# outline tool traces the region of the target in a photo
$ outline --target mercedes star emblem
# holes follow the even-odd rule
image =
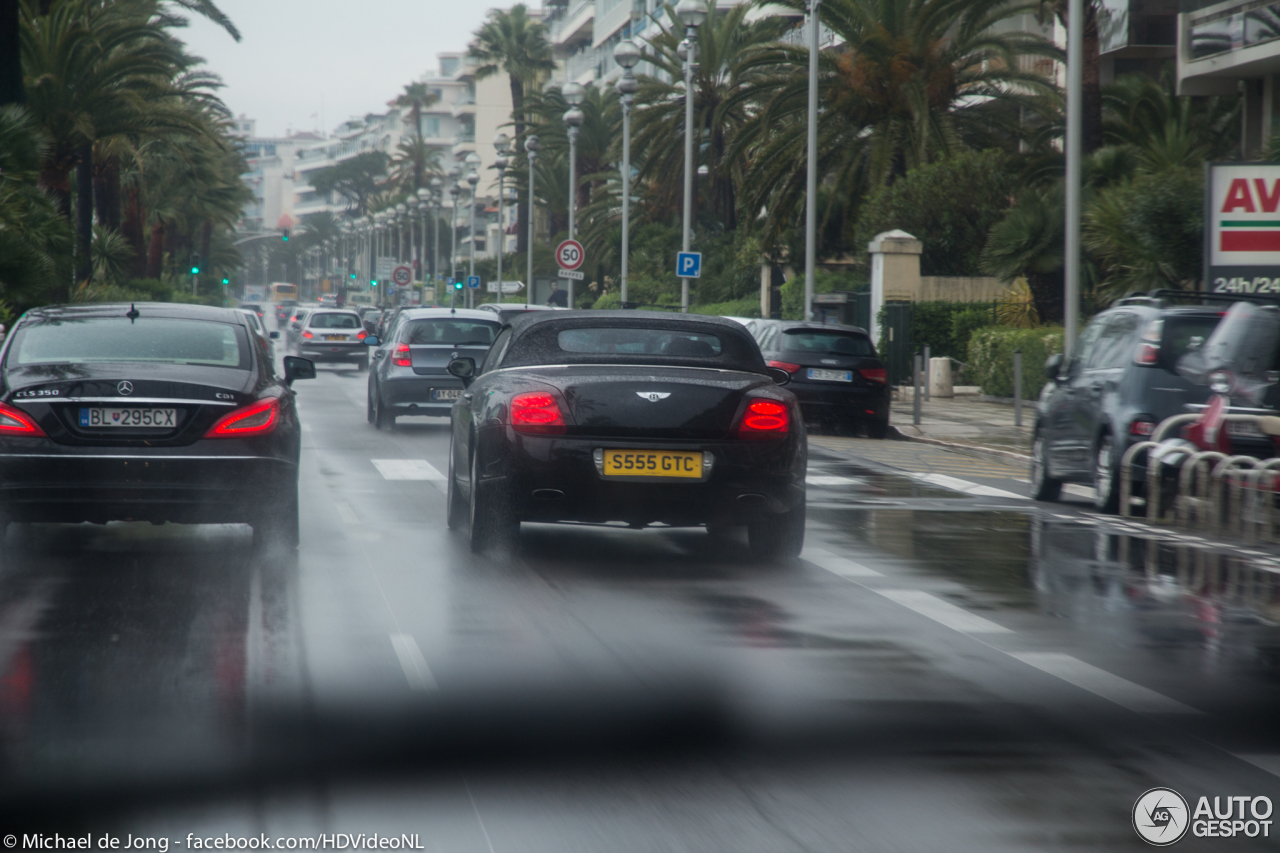
[[[118,393],[122,395],[130,395],[134,390],[134,386],[130,381],[125,380],[118,383],[117,388]]]

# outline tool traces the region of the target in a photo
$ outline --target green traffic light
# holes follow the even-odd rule
[[[463,281],[454,281],[454,290],[463,290]]]
[[[282,236],[282,241],[284,242],[288,242],[289,238],[290,237],[286,234]]]
[[[356,274],[353,273],[349,275],[351,279],[354,280],[357,278]]]
[[[199,274],[200,270],[198,266],[193,266],[191,270],[191,275],[195,275]]]
[[[228,285],[229,283],[229,279],[225,277],[222,281],[223,286],[224,285]]]

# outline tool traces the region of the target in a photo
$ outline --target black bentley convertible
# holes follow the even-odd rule
[[[711,531],[745,524],[753,551],[763,559],[798,556],[804,538],[807,441],[796,398],[783,387],[789,375],[766,365],[752,336],[739,324],[718,318],[673,313],[603,312],[538,312],[518,316],[500,333],[480,367],[470,358],[454,359],[447,368],[467,385],[452,413],[452,436],[448,480],[448,526],[468,528],[472,550],[515,541],[521,522],[621,522],[631,525],[707,526]]]

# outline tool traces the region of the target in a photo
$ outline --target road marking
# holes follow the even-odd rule
[[[820,548],[807,547],[802,551],[801,557],[830,572],[843,577],[878,577],[883,576],[879,572]]]
[[[816,486],[831,486],[864,485],[866,480],[833,475],[817,475],[811,474],[806,476],[806,484]]]
[[[403,480],[434,481],[441,482],[445,481],[445,476],[427,461],[422,459],[372,459],[372,463],[386,480]]]
[[[435,680],[426,663],[418,644],[412,635],[405,633],[390,634],[391,642],[409,685],[412,690],[429,690],[438,688]]]
[[[348,524],[357,525],[361,523],[359,517],[351,506],[347,503],[343,501],[334,501],[337,511],[343,522]]]
[[[926,592],[918,590],[871,590],[889,599],[945,626],[966,634],[984,633],[988,634],[1013,633],[1010,629],[972,613]]]
[[[906,476],[917,481],[937,486],[954,491],[976,496],[1006,497],[1021,500],[1029,500],[1026,496],[988,486],[981,485],[965,480],[943,474],[907,472]]]
[[[1202,714],[1198,710],[1137,684],[1086,663],[1069,655],[1052,652],[1010,653],[1011,656],[1040,670],[1137,713],[1183,714]]]

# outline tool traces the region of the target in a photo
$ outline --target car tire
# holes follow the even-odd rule
[[[276,546],[289,550],[296,550],[300,541],[299,506],[297,485],[295,481],[291,486],[284,489],[278,500],[264,510],[259,520],[253,523],[255,545]]]
[[[1031,468],[1030,472],[1031,496],[1033,500],[1044,502],[1057,502],[1061,493],[1062,481],[1050,477],[1043,432],[1037,428],[1033,437],[1031,452]]]
[[[798,557],[803,548],[805,533],[805,504],[801,503],[798,507],[788,512],[775,515],[758,522],[748,525],[748,539],[752,553],[759,559],[765,561],[789,560]]]
[[[870,438],[880,440],[887,438],[889,429],[889,422],[887,419],[881,420],[877,419],[867,423],[867,431]]]
[[[372,402],[374,413],[374,424],[376,429],[389,431],[394,429],[396,420],[395,415],[389,413],[383,403],[380,393],[374,390]]]
[[[1095,491],[1094,502],[1095,509],[1102,513],[1113,514],[1118,511],[1120,499],[1119,476],[1118,466],[1113,463],[1115,442],[1111,434],[1104,434],[1099,441],[1095,453],[1094,487]]]
[[[519,523],[512,512],[504,490],[496,488],[482,489],[478,487],[477,464],[473,456],[470,470],[471,476],[469,510],[469,546],[472,553],[480,553],[499,548],[512,548],[518,543]]]
[[[449,530],[460,529],[467,521],[469,509],[462,501],[456,478],[453,446],[451,441],[449,452],[449,461],[447,477],[446,512],[446,525]]]

